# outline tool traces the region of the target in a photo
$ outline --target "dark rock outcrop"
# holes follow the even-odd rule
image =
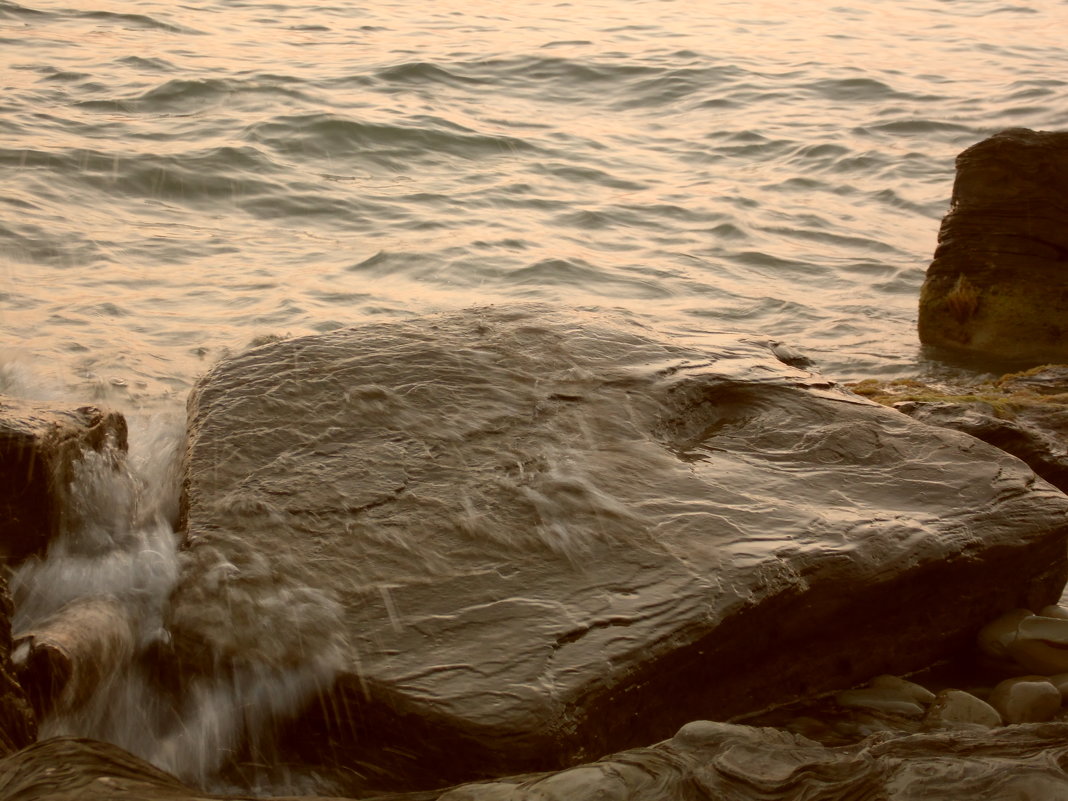
[[[0,557],[11,563],[42,551],[67,522],[63,516],[71,513],[64,502],[65,489],[71,480],[73,465],[86,449],[101,451],[108,445],[124,450],[127,446],[126,420],[119,414],[94,407],[23,401],[0,395]]]
[[[921,292],[919,307],[919,335],[922,343],[1001,360],[1033,364],[1068,361],[1068,133],[1009,129],[968,148],[958,156],[951,208],[943,220],[936,250]]]
[[[167,621],[183,671],[242,670],[251,665],[317,672],[324,692],[292,728],[289,744],[306,758],[388,767],[428,784],[567,765],[666,736],[695,716],[726,718],[890,672],[907,673],[970,643],[976,629],[1003,610],[1051,603],[1065,584],[1068,499],[1017,460],[968,436],[923,425],[780,363],[764,349],[725,336],[698,349],[665,344],[636,322],[507,308],[477,310],[267,344],[217,365],[192,393],[183,510],[189,538]]]
[[[37,733],[36,719],[26,694],[18,682],[11,658],[12,642],[11,622],[12,604],[5,577],[0,572],[0,757],[33,743]]]

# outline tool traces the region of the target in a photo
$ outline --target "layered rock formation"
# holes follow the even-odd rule
[[[1068,792],[1068,723],[1031,724],[993,730],[975,727],[902,736],[874,736],[853,747],[828,748],[808,739],[773,729],[695,720],[680,729],[671,739],[648,748],[638,748],[557,773],[512,777],[440,791],[366,797],[363,801],[571,801],[596,798],[617,801],[680,801],[706,798],[757,801],[818,798],[822,801],[877,799],[884,801],[954,801],[969,795],[989,801],[1063,798]],[[207,796],[113,746],[63,737],[46,741],[0,761],[0,796],[21,801],[135,801],[202,801],[223,796]]]
[[[71,480],[73,465],[86,449],[101,451],[107,446],[126,450],[127,432],[125,419],[119,414],[94,407],[32,402],[0,396],[0,557],[10,563],[43,551],[62,527],[71,523],[63,517],[75,513],[65,502],[65,489]]]
[[[664,737],[693,717],[725,718],[856,682],[882,672],[908,672],[965,645],[984,622],[1012,606],[1038,608],[1057,599],[1064,583],[1067,498],[1010,456],[960,433],[930,428],[782,364],[763,348],[723,336],[696,349],[666,344],[637,323],[522,308],[478,310],[267,344],[217,365],[191,395],[184,510],[189,542],[167,620],[181,671],[303,670],[322,684],[320,699],[293,725],[291,747],[350,766],[369,762],[423,784],[561,766]]]
[[[919,336],[923,343],[990,358],[1035,364],[1068,361],[1068,133],[1039,132],[1012,128],[968,148],[959,155],[950,211],[943,220],[936,250],[921,292],[919,308]]]

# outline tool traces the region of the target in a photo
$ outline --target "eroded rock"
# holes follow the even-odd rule
[[[694,720],[672,738],[651,747],[630,750],[560,772],[510,777],[437,791],[379,796],[364,801],[576,801],[580,799],[611,799],[615,801],[687,801],[698,798],[757,801],[817,798],[826,801],[875,798],[885,801],[958,801],[965,790],[990,801],[1062,798],[1068,791],[1068,723],[1029,724],[992,730],[978,728],[901,736],[876,735],[853,747],[830,748],[779,730]],[[0,761],[0,796],[25,801],[129,801],[205,801],[207,797],[114,746],[70,738],[49,739]]]
[[[562,766],[668,735],[696,713],[725,718],[886,673],[907,673],[970,643],[978,627],[1008,607],[1038,608],[1058,598],[1065,579],[1065,526],[1068,499],[1016,460],[964,434],[925,426],[779,362],[764,348],[722,336],[696,349],[665,343],[636,322],[521,308],[476,310],[268,344],[218,364],[192,393],[183,509],[188,532],[185,566],[167,616],[182,669],[205,672],[246,661],[281,664],[342,654],[335,685],[294,725],[289,745],[306,758],[372,763],[426,784]]]
[[[122,415],[95,407],[33,402],[0,396],[0,558],[13,562],[43,551],[62,527],[76,522],[63,518],[77,513],[64,502],[65,487],[70,483],[74,463],[86,449],[102,451],[107,447],[127,450],[127,424]]]
[[[73,602],[36,628],[21,634],[16,652],[16,665],[22,684],[28,690],[38,716],[54,712],[71,712],[83,705],[103,684],[121,675],[135,652],[135,627],[126,608],[114,598],[94,597]]]
[[[1017,128],[1004,131],[968,148],[957,157],[951,208],[942,221],[937,248],[921,292],[918,323],[920,340],[926,344],[994,358],[1036,364],[1068,361],[1068,213],[1068,133],[1040,132]]]

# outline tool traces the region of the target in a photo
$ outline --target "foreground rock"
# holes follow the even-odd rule
[[[1068,793],[1068,723],[1031,724],[991,730],[975,727],[905,736],[876,735],[853,747],[828,748],[808,739],[772,729],[697,721],[683,726],[673,738],[650,748],[636,749],[557,773],[507,778],[443,791],[381,796],[364,801],[575,801],[579,799],[612,799],[616,801],[683,801],[699,798],[757,801],[817,798],[824,801],[871,798],[886,801],[956,801],[968,794],[990,801],[1064,798]],[[22,801],[109,801],[161,799],[187,801],[216,798],[183,786],[175,779],[115,747],[90,741],[63,738],[44,741],[0,762],[0,797]]]
[[[967,149],[958,156],[951,209],[942,222],[937,248],[921,292],[919,308],[919,336],[923,343],[972,354],[1033,364],[1068,361],[1068,202],[1068,133],[1035,132],[1025,129],[1008,129]]]
[[[86,449],[101,452],[107,446],[126,450],[127,433],[125,420],[120,414],[104,411],[92,406],[77,407],[26,401],[0,396],[0,558],[12,562],[43,551],[62,527],[71,523],[63,517],[73,512],[64,501],[64,492],[72,477],[73,466]]]
[[[637,323],[527,309],[485,309],[267,344],[218,365],[192,393],[184,505],[189,545],[167,620],[182,671],[302,671],[322,685],[320,697],[291,729],[286,757],[381,768],[380,786],[402,774],[422,785],[559,767],[667,736],[694,716],[726,718],[887,673],[907,673],[970,643],[977,628],[1008,608],[1039,608],[1057,599],[1065,580],[1067,498],[1006,454],[963,434],[925,426],[781,363],[761,347],[724,337],[695,350],[662,343]]]

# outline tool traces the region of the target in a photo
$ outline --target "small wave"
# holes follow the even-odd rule
[[[878,80],[870,78],[849,78],[824,80],[809,84],[808,88],[828,99],[833,100],[864,101],[884,101],[892,99],[903,99],[910,96],[896,91],[888,85]]]
[[[733,65],[716,65],[703,67],[662,70],[660,74],[636,80],[625,86],[625,96],[613,106],[620,110],[672,106],[687,97],[712,91],[725,92],[733,85],[748,76],[747,72]],[[702,101],[701,106],[706,108],[709,102],[722,104],[725,100],[729,103],[734,102],[727,98],[718,97],[711,101]]]
[[[176,69],[173,64],[159,57],[145,57],[132,55],[117,59],[118,63],[124,64],[135,69],[142,70],[164,72],[172,72]]]
[[[334,114],[311,114],[277,117],[270,121],[251,126],[244,134],[247,139],[270,146],[279,152],[300,158],[319,157],[334,159],[357,156],[361,159],[374,160],[376,156],[395,157],[416,161],[444,154],[466,159],[475,159],[533,149],[532,145],[520,138],[482,134],[449,122],[447,131],[441,121],[427,127],[384,124],[358,121]]]
[[[26,7],[8,0],[0,0],[0,19],[16,19],[24,17],[31,17],[36,18],[50,15],[46,12]]]
[[[193,35],[201,35],[202,32],[188,27],[158,20],[143,14],[121,13],[106,11],[87,11],[74,14],[75,18],[101,20],[114,23],[118,25],[162,30],[167,32]]]
[[[260,95],[279,95],[291,98],[304,99],[302,92],[284,84],[288,79],[271,76],[254,76],[248,79],[171,79],[137,96],[103,99],[97,98],[75,102],[76,107],[89,110],[135,114],[185,113],[223,102],[233,104],[238,97]],[[151,70],[171,72],[172,68],[165,62],[152,60]]]
[[[55,176],[55,183],[77,189],[87,187],[102,191],[108,196],[162,198],[194,204],[215,199],[231,202],[237,197],[268,192],[273,187],[261,177],[275,171],[273,165],[253,148],[220,147],[172,155],[132,155],[123,157],[110,152],[91,150],[58,151],[0,150],[0,164],[45,170]]]
[[[592,295],[637,297],[642,298],[662,298],[670,296],[670,292],[647,274],[630,275],[622,274],[618,271],[599,268],[581,259],[548,258],[511,271],[505,277],[506,282],[514,286],[520,285],[537,287],[544,295],[554,295],[560,288],[573,287]]]
[[[380,80],[391,83],[410,84],[480,85],[486,83],[486,81],[457,73],[427,62],[412,62],[397,65],[378,71],[375,75]]]
[[[646,189],[647,185],[614,176],[597,168],[563,163],[536,164],[534,171],[577,184],[589,185],[594,184],[624,191],[640,191]]]
[[[974,128],[961,124],[929,119],[902,119],[883,123],[864,126],[852,129],[854,134],[867,134],[878,133],[898,135],[915,135],[946,132],[951,133],[964,133],[975,134]]]

